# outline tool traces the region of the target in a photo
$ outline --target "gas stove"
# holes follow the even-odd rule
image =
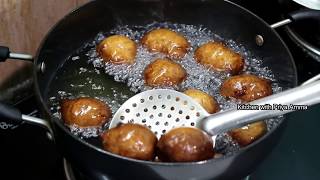
[[[76,169],[71,166],[57,151],[53,143],[47,140],[45,130],[40,127],[36,127],[23,123],[12,126],[4,122],[0,122],[1,152],[1,161],[2,165],[0,178],[9,179],[35,179],[58,180],[85,180],[90,178],[84,176]],[[287,126],[279,143],[263,163],[250,176],[245,179],[250,180],[290,179],[320,179],[319,165],[320,159],[318,152],[320,152],[320,144],[317,143],[318,139],[317,128],[320,127],[320,121],[317,120],[320,115],[320,105],[317,106],[311,107],[306,111],[296,112],[288,115]],[[311,77],[320,73],[320,62],[314,60],[295,45],[287,35],[284,28],[277,29],[277,30],[288,46],[294,57],[297,66],[299,82],[303,82]],[[273,7],[272,3],[262,2],[258,4],[253,2],[241,0],[233,0],[253,11],[271,24],[281,19],[279,16],[280,10],[275,7],[271,12],[269,7]],[[39,116],[39,112],[36,103],[35,96],[33,95],[31,86],[23,91],[24,97],[15,102],[15,106],[20,109],[25,114],[29,114],[35,116]]]

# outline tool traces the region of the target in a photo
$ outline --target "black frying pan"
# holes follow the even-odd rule
[[[58,69],[64,64],[66,59],[77,49],[90,40],[99,32],[106,32],[117,25],[141,25],[148,24],[154,21],[166,21],[175,23],[201,25],[213,30],[226,39],[232,39],[243,45],[257,56],[264,60],[264,66],[268,66],[273,71],[280,86],[285,89],[297,86],[297,77],[294,62],[286,46],[275,31],[261,19],[245,9],[227,1],[217,0],[208,2],[192,1],[185,2],[179,1],[164,1],[160,2],[156,1],[145,2],[137,1],[125,1],[120,2],[97,0],[89,3],[70,13],[57,24],[44,39],[34,59],[35,90],[41,107],[44,120],[23,116],[19,112],[4,105],[1,105],[0,117],[18,121],[22,120],[46,127],[52,136],[57,146],[70,163],[75,166],[87,176],[97,179],[108,177],[112,179],[201,179],[238,179],[244,177],[254,170],[257,166],[267,155],[275,145],[280,136],[284,123],[282,123],[262,138],[234,154],[211,160],[191,163],[169,163],[149,162],[131,159],[112,154],[102,150],[90,144],[70,133],[60,120],[52,117],[48,105],[48,93],[53,86],[52,82]],[[2,47],[0,53],[0,59],[4,60],[10,56],[9,51]],[[296,13],[291,20],[306,18],[305,14]],[[316,16],[318,12],[311,11],[306,16]],[[256,39],[257,35],[261,37]]]

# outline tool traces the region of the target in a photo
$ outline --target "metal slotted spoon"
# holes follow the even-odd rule
[[[119,123],[134,123],[146,125],[148,127],[156,134],[158,138],[163,134],[169,130],[176,127],[185,126],[192,127],[196,127],[199,120],[210,115],[203,109],[201,105],[196,102],[190,97],[182,93],[173,90],[163,89],[156,89],[154,90],[148,90],[138,94],[132,97],[123,104],[118,110],[114,116],[112,120],[109,128],[115,127]]]
[[[298,109],[279,110],[281,109],[257,110],[238,110],[235,108],[224,111],[211,115],[199,104],[190,97],[182,93],[173,90],[163,89],[155,89],[142,92],[132,97],[128,100],[118,109],[111,122],[109,128],[112,128],[118,125],[118,123],[135,123],[145,125],[151,129],[156,134],[158,138],[163,134],[173,128],[182,126],[193,127],[198,127],[213,136],[213,142],[215,142],[215,135],[231,129],[241,127],[247,124],[288,113]],[[320,103],[320,81],[317,80],[320,76],[316,76],[305,83],[301,86],[251,102],[252,105],[278,104],[287,105],[312,105]]]

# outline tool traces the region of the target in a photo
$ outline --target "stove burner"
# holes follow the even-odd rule
[[[73,170],[71,166],[66,160],[67,159],[63,159],[63,163],[64,171],[66,179],[67,180],[76,180]]]
[[[112,180],[104,175],[103,175],[100,177],[92,178],[94,177],[88,177],[84,175],[78,170],[73,167],[72,166],[64,157],[63,159],[63,166],[65,177],[66,180]]]
[[[86,180],[91,179],[93,178],[88,178],[83,175],[82,174],[81,172],[72,167],[70,163],[64,158],[63,159],[63,167],[66,180]],[[109,179],[104,179],[107,180]]]

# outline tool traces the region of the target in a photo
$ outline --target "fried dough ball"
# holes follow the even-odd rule
[[[225,46],[223,43],[219,42],[209,42],[205,44],[196,49],[194,56],[195,60],[199,63],[207,67],[216,71],[219,71],[228,72],[234,75],[234,74],[238,74],[243,69],[244,65],[244,61],[240,54],[237,53]]]
[[[189,96],[200,104],[208,113],[212,114],[219,111],[220,109],[219,105],[213,97],[206,93],[202,91],[195,89],[189,89],[184,92],[184,93]]]
[[[171,130],[165,134],[161,136],[161,137],[157,145],[157,150],[158,156],[161,161],[172,162],[193,162],[197,161],[206,160],[214,157],[213,143],[210,137],[204,132],[196,128],[186,127],[180,127]]]
[[[149,32],[142,38],[141,42],[149,51],[154,52],[160,52],[168,55],[168,57],[175,59],[180,59],[184,57],[187,52],[190,45],[188,41],[181,35],[171,30],[167,29],[156,29]]]
[[[136,43],[127,37],[122,35],[112,35],[112,36],[105,38],[97,47],[97,51],[102,58],[106,62],[110,62],[114,64],[132,64],[135,62],[135,58],[137,51]]]
[[[98,99],[86,97],[80,97],[82,98],[71,99],[67,99],[60,101],[62,119],[63,119],[66,124],[71,125],[75,124],[76,125],[80,127],[92,127],[101,126],[108,121],[109,121],[112,116],[112,113],[108,105]]]
[[[228,133],[234,140],[238,142],[239,145],[243,147],[248,145],[250,144],[264,135],[267,131],[267,126],[265,122],[264,121],[260,121],[258,122],[252,123],[240,128],[234,129],[228,132]]]
[[[259,77],[254,75],[244,74],[243,75],[239,75],[228,78],[222,85],[220,89],[220,91],[221,95],[227,97],[231,97],[242,100],[243,101],[248,102],[261,98],[265,97],[272,94],[272,89],[270,81]]]
[[[136,159],[143,160],[153,160],[155,155],[155,150],[157,139],[155,135],[151,130],[144,126],[136,124],[122,124],[114,128],[108,130],[102,135],[103,141],[103,145],[104,149],[115,154]]]
[[[168,59],[157,59],[151,63],[145,68],[144,73],[144,79],[147,85],[152,87],[159,86],[172,86],[177,85],[184,81],[186,78],[187,74],[184,68],[179,64],[172,61]]]

